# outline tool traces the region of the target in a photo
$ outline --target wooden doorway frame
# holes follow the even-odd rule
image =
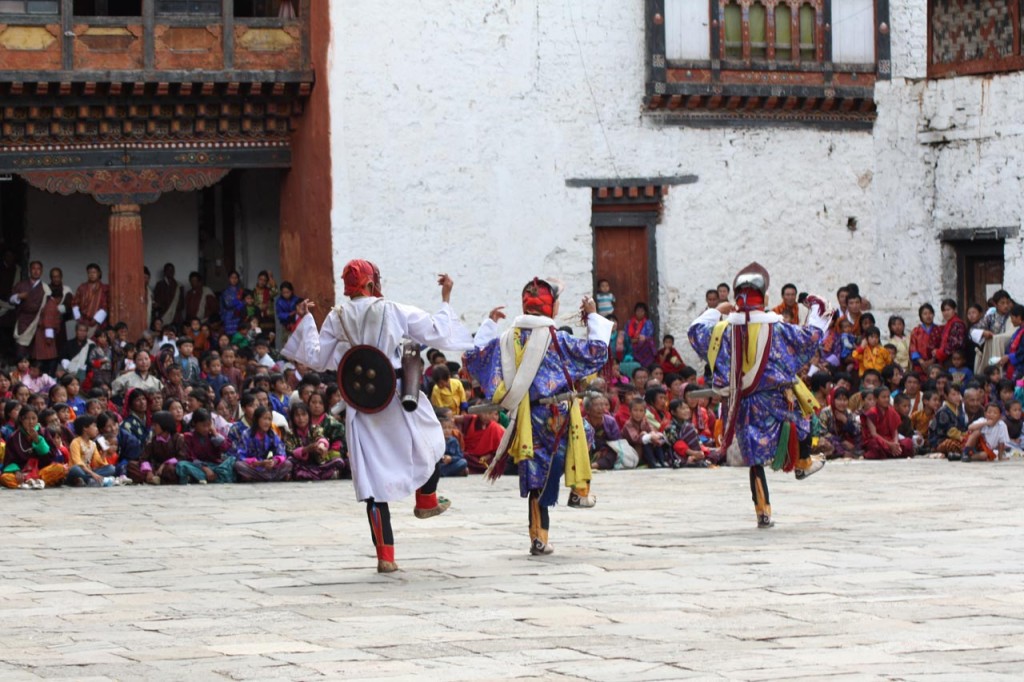
[[[968,285],[967,271],[971,261],[980,258],[997,258],[1004,261],[1004,274],[1005,272],[1005,258],[1004,254],[1005,240],[1000,238],[960,241],[953,240],[946,242],[954,249],[956,261],[956,293],[959,309],[962,315],[966,313],[966,306],[973,302],[968,300]],[[985,300],[979,302],[985,306]]]
[[[648,266],[647,301],[650,318],[654,327],[656,345],[660,347],[659,281],[658,277],[656,227],[659,217],[658,212],[644,211],[628,211],[624,212],[592,212],[591,227],[595,231],[602,228],[617,227],[644,228],[646,237]],[[596,265],[598,258],[597,238],[595,233],[592,240],[592,263]],[[597,290],[598,273],[595,266],[592,273],[593,281],[593,291]]]

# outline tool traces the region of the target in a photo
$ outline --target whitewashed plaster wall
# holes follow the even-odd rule
[[[881,322],[894,310],[914,317],[918,303],[949,295],[948,258],[936,236],[945,227],[1020,224],[1019,170],[1024,89],[1018,75],[926,83],[925,0],[892,0],[891,9],[893,80],[877,85],[878,120],[871,133],[769,128],[701,129],[661,125],[641,112],[644,83],[643,0],[495,0],[482,4],[426,0],[414,6],[394,0],[353,0],[333,5],[330,62],[334,193],[333,228],[336,270],[351,257],[374,258],[382,267],[387,295],[424,306],[433,305],[432,274],[447,269],[459,282],[453,302],[471,324],[494,304],[515,305],[521,283],[535,274],[562,276],[570,302],[589,290],[593,276],[589,190],[565,188],[565,179],[698,175],[698,183],[671,188],[657,232],[662,329],[680,333],[703,305],[703,292],[754,258],[771,270],[774,290],[790,279],[804,289],[833,295],[838,286],[855,280],[873,303]],[[951,128],[973,137],[942,146],[926,135]],[[1020,240],[1007,245],[1007,273],[1021,261]]]

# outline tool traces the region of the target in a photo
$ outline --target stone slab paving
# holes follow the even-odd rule
[[[442,490],[455,501],[450,513],[422,522],[411,515],[411,500],[392,505],[400,574],[376,575],[364,509],[354,501],[350,482],[0,492],[6,530],[0,562],[0,680],[496,679],[579,680],[783,679],[1016,680],[1024,679],[1024,463],[968,464],[916,460],[889,462],[834,462],[805,483],[783,475],[770,476],[777,528],[756,531],[745,470],[600,472],[593,484],[600,503],[591,511],[559,507],[552,512],[554,556],[527,556],[526,508],[511,477],[491,487],[478,478],[442,481]]]

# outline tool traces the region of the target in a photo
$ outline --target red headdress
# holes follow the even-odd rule
[[[536,277],[525,285],[522,291],[522,305],[524,313],[535,313],[549,317],[553,314],[554,303],[558,298],[560,291],[559,287]]]
[[[380,282],[380,272],[376,265],[369,261],[360,259],[353,259],[346,264],[342,273],[342,279],[344,283],[344,296],[358,296],[362,295],[380,297],[382,296]]]
[[[765,295],[769,285],[769,275],[765,268],[756,262],[752,262],[741,270],[734,279],[733,288],[735,292],[737,307],[742,311],[764,309]]]

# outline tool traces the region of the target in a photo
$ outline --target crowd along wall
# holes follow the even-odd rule
[[[472,326],[493,304],[515,305],[522,282],[536,274],[561,276],[568,285],[566,309],[591,288],[593,264],[590,191],[566,187],[566,179],[697,175],[697,182],[670,188],[657,234],[662,331],[681,333],[703,306],[703,292],[755,258],[771,270],[775,300],[784,281],[832,296],[839,285],[858,281],[878,312],[915,316],[918,303],[953,294],[950,260],[939,239],[942,229],[1020,224],[1020,135],[1024,98],[1020,74],[927,81],[926,0],[891,0],[892,79],[876,85],[878,118],[870,132],[746,126],[710,129],[664,125],[644,113],[644,2],[499,0],[481,6],[428,0],[415,8],[395,0],[358,0],[331,7],[331,142],[334,194],[332,222],[335,269],[352,257],[369,257],[381,263],[387,295],[429,307],[437,299],[429,278],[445,269],[459,282],[454,304]],[[1007,284],[1023,292],[1020,239],[1007,240]]]

